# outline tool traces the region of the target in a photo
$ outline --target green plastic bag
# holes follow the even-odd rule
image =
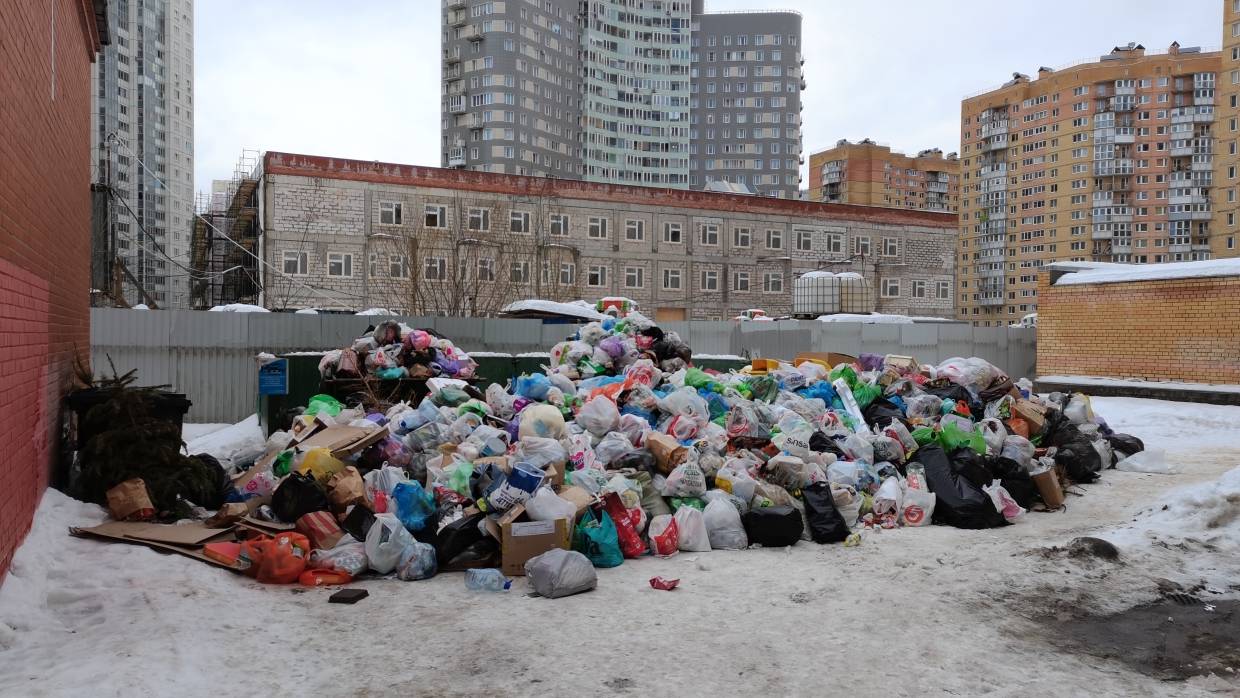
[[[613,521],[605,511],[601,512],[601,518],[596,518],[592,510],[587,509],[574,530],[572,549],[587,557],[594,566],[600,568],[609,568],[621,565],[624,559],[618,540],[618,534]]]
[[[490,407],[485,403],[476,399],[472,399],[460,405],[457,409],[458,416],[468,413],[472,413],[482,417],[490,416]]]
[[[983,435],[976,429],[968,433],[951,421],[941,426],[938,438],[939,443],[945,451],[949,453],[959,448],[967,446],[971,448],[976,452],[983,455],[986,453],[986,445]]]
[[[914,439],[919,446],[934,442],[936,439],[935,429],[931,427],[920,427],[913,430],[911,434]]]
[[[445,387],[432,396],[432,401],[437,405],[441,406],[458,407],[471,399],[463,390],[453,387]]]
[[[843,378],[850,388],[855,388],[858,380],[857,374],[854,368],[850,365],[843,365],[832,370],[829,374],[829,380],[833,382],[838,379]]]
[[[687,497],[683,498],[677,497],[673,497],[669,499],[672,511],[674,512],[684,506],[695,508],[699,510],[704,511],[706,505],[705,501],[698,497]]]
[[[753,400],[770,403],[774,401],[778,395],[778,384],[774,377],[769,376],[758,376],[749,379],[749,387],[751,391]]]
[[[700,369],[696,368],[688,368],[684,380],[685,385],[698,389],[704,389],[712,391],[717,391],[717,384],[710,376]]]
[[[879,386],[869,384],[865,383],[861,383],[851,389],[860,409],[864,409],[883,394],[883,389]]]
[[[473,464],[462,460],[448,467],[447,472],[449,479],[448,487],[461,495],[467,497],[471,497],[470,481],[474,471]]]
[[[291,472],[294,455],[294,450],[286,450],[279,453],[273,464],[272,471],[278,477],[283,477],[287,475]]]
[[[308,402],[307,407],[304,414],[312,416],[323,413],[333,417],[339,414],[343,409],[343,404],[331,396],[323,394],[318,394],[311,397]]]

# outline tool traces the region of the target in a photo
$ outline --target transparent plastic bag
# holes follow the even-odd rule
[[[311,551],[308,566],[313,569],[332,569],[341,571],[355,577],[365,572],[368,566],[365,544],[356,540],[351,536],[345,535],[335,547],[328,549],[316,549]]]
[[[525,510],[530,519],[534,521],[549,521],[557,519],[565,519],[571,522],[574,518],[576,513],[576,505],[558,496],[547,487],[543,487],[538,490],[532,498],[525,503]]]
[[[602,437],[619,427],[620,415],[615,403],[605,397],[600,396],[592,399],[583,406],[577,414],[575,421],[584,429],[597,437]]]
[[[415,542],[414,538],[394,514],[376,514],[374,522],[367,533],[365,544],[366,556],[371,569],[381,574],[388,574],[394,570],[404,549]]]
[[[543,438],[535,436],[527,436],[518,440],[511,456],[515,462],[523,461],[545,470],[549,465],[565,462],[568,458],[568,452],[558,440],[551,438]]]
[[[712,549],[708,531],[706,526],[703,512],[691,506],[681,506],[673,516],[678,530],[678,546],[681,551],[692,552],[708,552]]]
[[[730,493],[747,502],[753,498],[756,486],[756,482],[749,473],[745,462],[738,459],[731,459],[724,464],[715,475],[716,486],[726,492]]]
[[[851,434],[840,444],[841,448],[852,460],[870,464],[874,463],[874,450],[872,445],[867,439],[860,435],[856,434]]]
[[[1000,452],[1001,457],[1015,461],[1026,469],[1030,468],[1036,449],[1034,445],[1027,439],[1018,435],[1006,436],[1003,440],[1003,445]]]
[[[607,433],[593,449],[599,462],[606,466],[611,464],[621,456],[634,450],[634,446],[625,435],[619,432],[614,431]]]
[[[402,551],[396,565],[396,578],[402,581],[411,581],[428,579],[434,576],[438,570],[436,548],[426,543],[415,541]]]
[[[743,526],[739,510],[725,498],[715,498],[707,504],[702,514],[708,537],[708,541],[712,549],[723,550],[742,550],[748,547],[748,539]]]

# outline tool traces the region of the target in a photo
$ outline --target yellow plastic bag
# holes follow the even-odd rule
[[[325,481],[335,474],[345,470],[345,464],[332,456],[330,450],[326,448],[316,448],[308,450],[297,469],[298,472],[309,473],[319,481]]]

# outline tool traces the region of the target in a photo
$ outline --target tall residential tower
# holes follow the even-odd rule
[[[700,189],[717,180],[739,184],[756,193],[794,199],[800,184],[801,133],[800,92],[805,88],[800,50],[801,16],[791,12],[705,13],[702,0],[443,0],[442,165],[481,171],[581,179],[598,182]]]
[[[1096,60],[1057,70],[1041,67],[1035,80],[1018,73],[1002,87],[965,99],[962,105],[960,227],[957,303],[959,318],[987,327],[1008,324],[1037,309],[1037,274],[1043,265],[1056,261],[1151,263],[1208,259],[1220,233],[1212,228],[1210,198],[1213,174],[1215,89],[1220,54],[1172,44],[1167,51],[1156,53],[1130,43]]]
[[[109,225],[115,233],[116,253],[139,284],[162,307],[187,308],[189,299],[189,241],[193,212],[193,108],[193,0],[115,0],[106,4],[113,41],[104,48],[94,69],[93,140],[93,181],[109,185],[113,193]],[[138,294],[125,292],[130,303],[140,302]]]

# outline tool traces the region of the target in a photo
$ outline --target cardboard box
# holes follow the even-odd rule
[[[546,470],[547,476],[547,482],[550,483],[553,489],[558,492],[563,487],[565,479],[566,461],[559,462],[550,464]]]
[[[569,549],[569,522],[563,518],[552,521],[521,521],[525,516],[524,506],[515,506],[497,520],[488,519],[487,526],[494,536],[497,527],[501,553],[501,570],[507,577],[524,576],[524,565],[528,560],[554,548]]]
[[[830,352],[805,352],[797,355],[793,362],[794,366],[799,365],[806,361],[812,361],[821,365],[829,370],[842,363],[852,364],[857,362],[857,358],[853,356],[840,353]]]
[[[1025,399],[1016,400],[1012,408],[1012,413],[1014,417],[1018,417],[1026,421],[1029,426],[1031,436],[1039,434],[1042,432],[1045,425],[1045,416],[1046,408],[1042,406]]]
[[[237,539],[233,529],[210,529],[198,523],[175,525],[112,521],[90,528],[73,527],[68,530],[74,537],[92,537],[105,540],[146,546],[160,551],[178,554],[234,571],[240,571],[238,566],[207,556],[204,551],[206,543],[233,542]]]
[[[344,460],[385,438],[389,434],[386,426],[373,428],[367,427],[334,426],[319,430],[298,444],[297,451],[304,452],[317,448],[327,448],[335,459]]]
[[[577,508],[574,520],[580,517],[585,511],[589,507],[599,500],[588,491],[581,487],[573,486],[564,488],[557,494],[562,498],[574,504]]]

